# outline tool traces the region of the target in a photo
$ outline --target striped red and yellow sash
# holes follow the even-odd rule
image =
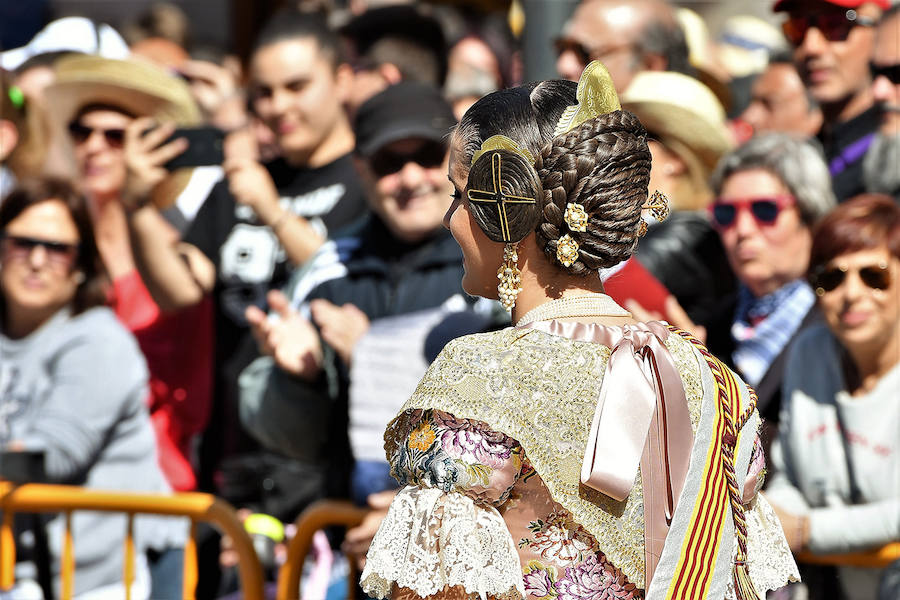
[[[738,561],[744,566],[746,550],[746,530],[740,492],[734,470],[734,457],[742,427],[755,407],[755,394],[750,390],[751,402],[746,411],[741,411],[741,392],[738,381],[730,370],[689,333],[673,327],[669,328],[694,344],[705,359],[713,375],[717,389],[717,400],[715,407],[714,431],[707,451],[702,485],[695,500],[689,525],[682,543],[678,564],[666,596],[667,600],[694,600],[707,597],[719,554],[725,521],[730,507],[739,543]]]

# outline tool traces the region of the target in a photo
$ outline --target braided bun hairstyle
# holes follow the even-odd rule
[[[619,110],[596,117],[556,138],[543,149],[536,166],[543,188],[543,218],[536,228],[538,244],[553,262],[575,275],[584,275],[615,265],[631,256],[637,244],[641,209],[647,198],[651,159],[644,128],[637,117],[630,112]],[[579,244],[578,259],[567,268],[556,262],[557,241],[567,233]],[[563,217],[568,203],[581,204],[588,215],[587,229],[583,232],[573,232],[568,229]]]
[[[576,102],[574,82],[551,80],[495,92],[479,100],[466,112],[454,134],[454,146],[460,150],[457,159],[468,165],[485,140],[494,135],[506,135],[536,157],[534,166],[512,152],[500,151],[505,165],[501,182],[504,193],[536,198],[536,205],[520,204],[507,205],[508,232],[515,242],[535,230],[538,245],[556,267],[575,275],[585,276],[628,259],[636,247],[641,208],[647,198],[651,158],[643,126],[633,113],[619,110],[590,119],[568,132],[554,138],[553,131],[564,110]],[[489,238],[495,241],[505,241],[503,224],[496,206],[469,203],[476,221]],[[467,189],[491,189],[490,152],[485,152],[470,169]],[[589,217],[586,232],[572,232],[563,218],[568,203],[581,204]],[[579,244],[578,259],[567,267],[560,263],[556,254],[558,239],[568,234]]]

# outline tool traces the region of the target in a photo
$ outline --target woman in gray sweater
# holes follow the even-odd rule
[[[23,181],[0,206],[0,448],[7,450],[32,450],[44,452],[44,467],[48,481],[94,488],[164,492],[169,490],[157,462],[154,434],[146,411],[147,369],[134,338],[103,305],[104,273],[99,261],[85,201],[66,183],[53,180]],[[72,521],[76,564],[74,584],[76,598],[123,598],[122,564],[125,516],[96,513],[76,513]],[[176,521],[155,519],[137,522],[137,541],[140,549],[176,546],[185,535]],[[54,518],[46,525],[52,567],[58,570],[62,539],[62,518]],[[19,565],[13,598],[33,597],[33,569],[24,561]],[[144,553],[138,551],[137,578],[131,597],[146,598],[151,591]],[[28,535],[19,537],[18,558],[29,557]]]
[[[875,548],[900,539],[900,329],[900,207],[889,196],[860,196],[839,206],[819,223],[813,238],[809,278],[827,324],[811,327],[797,338],[790,353],[786,374],[779,435],[772,448],[771,463],[776,471],[766,494],[779,516],[792,549],[824,554],[839,554]],[[876,569],[839,567],[840,585],[846,600],[873,600],[881,573]]]

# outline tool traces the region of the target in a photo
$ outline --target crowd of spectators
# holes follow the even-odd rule
[[[200,490],[220,495],[247,515],[267,515],[286,525],[320,498],[348,498],[371,509],[362,525],[316,545],[332,566],[309,596],[334,594],[342,560],[361,561],[395,489],[382,448],[382,431],[445,343],[460,335],[507,326],[510,319],[497,302],[470,298],[460,286],[467,266],[444,221],[454,190],[447,176],[450,132],[470,105],[488,92],[523,82],[516,0],[508,13],[428,3],[300,2],[270,15],[245,59],[193,41],[189,23],[176,5],[161,4],[118,28],[78,16],[51,21],[25,46],[0,52],[0,451],[40,453],[38,479],[104,489],[162,492]],[[581,0],[546,52],[555,54],[559,78],[576,80],[590,60],[601,60],[611,72],[624,109],[636,114],[650,134],[650,188],[668,196],[672,218],[650,225],[633,258],[602,272],[606,292],[641,319],[660,318],[693,332],[757,391],[770,476],[765,489],[793,550],[833,555],[900,543],[900,5],[887,0],[776,0],[770,22],[736,14],[713,36],[699,15],[664,0]],[[89,513],[74,519],[77,598],[120,597],[122,522]],[[188,531],[179,520],[139,520],[134,598],[180,597],[178,558]],[[774,592],[776,599],[896,600],[898,563],[886,569],[802,567],[805,582]],[[62,519],[18,524],[17,585],[0,598],[43,598],[58,585]],[[201,530],[199,598],[217,598],[234,592],[234,553],[214,532]],[[271,577],[283,552],[273,551],[267,565]]]

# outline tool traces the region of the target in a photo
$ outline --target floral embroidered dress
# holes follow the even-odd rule
[[[456,339],[445,348],[384,436],[393,476],[403,485],[372,544],[362,578],[363,589],[375,598],[418,596],[584,600],[642,599],[668,596],[688,598],[737,598],[731,578],[732,560],[738,550],[730,520],[722,518],[708,537],[707,557],[716,557],[700,592],[645,591],[644,491],[639,471],[630,495],[620,502],[580,484],[579,473],[598,394],[612,350],[606,346],[519,327]],[[664,344],[678,367],[698,448],[669,531],[676,542],[666,545],[653,580],[680,582],[676,575],[689,570],[678,561],[683,539],[691,538],[697,525],[695,501],[712,494],[699,493],[718,464],[718,458],[705,462],[707,440],[718,439],[707,420],[716,415],[713,377],[699,353],[685,340],[672,334]],[[770,507],[756,493],[762,481],[763,460],[756,433],[758,421],[754,410],[744,435],[737,436],[733,462],[742,479],[749,575],[762,594],[796,577],[796,568]],[[729,511],[725,495],[716,504]]]
[[[516,545],[523,570],[524,592],[534,598],[558,598],[562,600],[606,599],[629,600],[643,597],[642,591],[626,578],[600,551],[593,536],[573,519],[570,513],[552,498],[548,490],[527,459],[520,444],[512,438],[492,430],[485,423],[467,419],[457,419],[445,412],[427,409],[414,411],[409,417],[408,426],[412,428],[405,444],[399,446],[393,458],[393,473],[401,484],[461,493],[471,497],[476,503],[496,507],[503,518]]]

